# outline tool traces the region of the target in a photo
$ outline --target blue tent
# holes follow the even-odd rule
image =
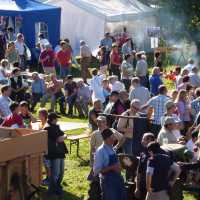
[[[0,16],[4,16],[19,17],[22,19],[22,23],[21,32],[25,35],[25,39],[26,43],[30,49],[34,48],[35,46],[35,24],[39,22],[43,22],[47,24],[48,28],[48,34],[50,43],[54,46],[56,45],[60,37],[60,20],[61,10],[60,8],[45,4],[38,2],[34,0],[0,0]]]

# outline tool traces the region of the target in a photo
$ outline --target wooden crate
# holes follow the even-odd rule
[[[19,177],[20,192],[18,191],[11,194],[14,195],[13,199],[18,200],[26,200],[27,195],[28,191],[27,184],[33,184],[38,187],[41,183],[42,177],[42,159],[44,154],[47,153],[47,136],[46,131],[35,131],[28,129],[18,129],[4,128],[0,128],[0,200],[5,200],[9,197],[10,191],[13,191],[12,177]],[[20,194],[23,194],[24,198],[22,198]]]
[[[28,160],[28,169],[29,173],[30,183],[35,184],[33,185],[37,186],[41,185],[42,178],[42,174],[43,160],[43,155],[39,154],[35,154],[37,155],[31,155]]]
[[[8,161],[16,158],[30,155],[35,154],[43,153],[47,153],[47,136],[46,131],[35,131],[28,129],[7,129],[9,128],[3,129],[1,127],[0,132],[0,163]]]
[[[1,165],[0,168],[0,199],[3,199],[1,200],[5,199],[7,185],[5,181],[6,179],[6,167],[3,165]]]

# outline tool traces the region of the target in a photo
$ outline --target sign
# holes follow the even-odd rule
[[[147,28],[147,33],[149,37],[160,37],[160,27],[149,27],[151,28]]]
[[[159,41],[157,37],[151,37],[151,48],[153,49],[158,48],[158,47],[159,43],[158,45]]]

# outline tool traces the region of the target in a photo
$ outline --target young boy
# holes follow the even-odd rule
[[[23,101],[21,102],[20,103],[20,111],[19,115],[22,117],[24,125],[26,128],[32,128],[32,127],[31,123],[34,122],[36,122],[36,120],[30,112],[29,109],[28,102],[24,101]]]

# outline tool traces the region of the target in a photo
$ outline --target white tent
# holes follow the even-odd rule
[[[126,26],[127,30],[136,41],[136,44],[143,36],[146,28],[150,26],[155,26],[156,21],[154,16],[155,10],[144,5],[136,0],[48,0],[46,3],[61,7],[61,38],[69,38],[71,42],[73,48],[76,54],[78,53],[79,45],[79,40],[85,40],[93,51],[98,47],[100,39],[101,39],[106,31],[110,31],[111,33],[115,31],[122,31],[123,26]],[[136,38],[138,34],[140,38]]]

